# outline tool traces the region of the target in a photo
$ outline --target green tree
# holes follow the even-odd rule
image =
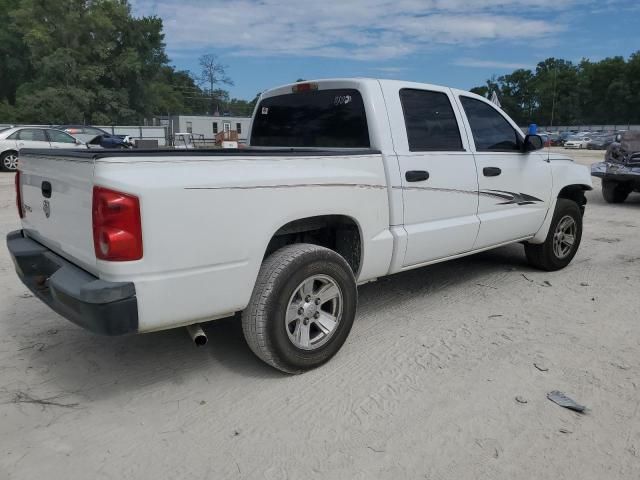
[[[194,97],[202,97],[203,93],[188,73],[177,71],[170,66],[165,50],[162,20],[156,17],[134,18],[127,0],[0,0],[0,81],[0,121],[21,121],[27,123],[85,122],[90,123],[137,123],[154,114],[201,112],[204,106],[192,101]]]
[[[535,122],[543,125],[592,124],[622,124],[640,122],[640,52],[636,52],[626,60],[621,56],[606,58],[596,63],[584,58],[577,66],[563,59],[549,58],[539,63],[534,72],[520,69],[506,75],[488,80],[486,85],[473,88],[472,92],[484,95],[495,89],[498,94],[504,110],[508,113],[520,124]]]

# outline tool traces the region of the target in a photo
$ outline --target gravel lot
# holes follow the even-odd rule
[[[562,272],[545,273],[529,269],[520,244],[391,277],[360,288],[360,310],[351,335],[340,354],[321,369],[296,377],[284,376],[259,362],[245,345],[239,323],[231,319],[208,323],[209,346],[196,349],[183,329],[130,337],[108,338],[94,336],[61,318],[31,296],[17,279],[5,247],[0,248],[0,479],[130,479],[153,478],[376,479],[640,479],[640,292],[640,195],[634,193],[624,205],[605,205],[598,180],[589,194],[583,242],[574,262]],[[0,173],[0,235],[17,228],[12,175]],[[584,416],[562,408],[547,400],[546,393],[558,389],[590,408]],[[570,152],[584,165],[600,160],[602,152]]]

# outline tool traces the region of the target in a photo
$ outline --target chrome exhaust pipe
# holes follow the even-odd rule
[[[199,324],[193,324],[186,327],[186,328],[191,338],[196,346],[202,346],[206,344],[208,340],[207,336]]]

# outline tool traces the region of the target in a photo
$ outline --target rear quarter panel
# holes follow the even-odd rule
[[[96,161],[95,184],[138,195],[141,206],[144,258],[136,262],[97,262],[102,279],[116,281],[126,279],[135,283],[138,298],[141,331],[155,330],[222,316],[241,310],[247,305],[269,240],[280,227],[293,220],[319,215],[336,214],[352,217],[359,226],[363,242],[363,255],[358,280],[366,280],[387,273],[392,252],[392,239],[389,229],[389,212],[384,168],[381,155],[369,155],[294,157],[189,157],[107,158]]]

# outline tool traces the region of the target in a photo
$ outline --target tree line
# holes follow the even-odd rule
[[[562,59],[550,58],[538,63],[534,71],[529,69],[518,69],[509,74],[489,79],[485,85],[473,88],[472,92],[486,96],[496,92],[503,108],[513,119],[521,125],[536,123],[541,125],[640,124],[640,51],[634,53],[627,59],[621,56],[610,57],[596,62],[584,59],[577,64]]]
[[[220,86],[233,84],[215,55],[205,55],[199,59],[202,71],[197,74],[179,70],[170,65],[165,49],[162,20],[156,16],[134,18],[128,0],[0,0],[0,123],[36,123],[137,124],[154,115],[227,113],[238,115],[250,114],[255,102],[230,98],[228,92]]]

